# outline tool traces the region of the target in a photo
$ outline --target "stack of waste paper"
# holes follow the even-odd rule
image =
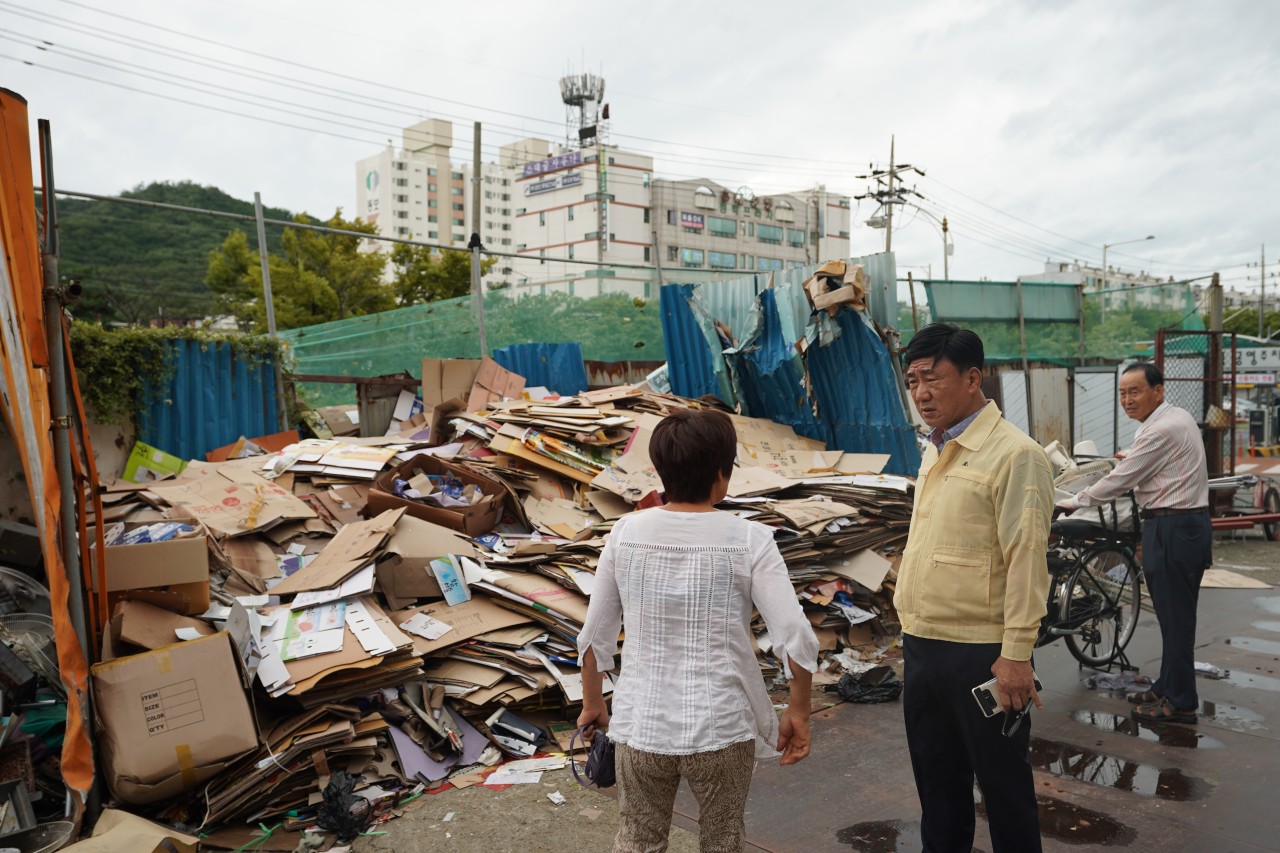
[[[213,461],[177,460],[143,444],[131,478],[103,485],[106,573],[93,601],[107,613],[94,672],[94,700],[110,799],[208,835],[205,844],[244,845],[243,826],[273,826],[282,836],[316,827],[340,835],[349,829],[328,804],[359,800],[362,825],[385,818],[432,787],[483,783],[496,764],[564,750],[583,696],[575,642],[586,617],[600,555],[617,518],[661,504],[661,485],[647,453],[652,429],[673,410],[710,405],[638,387],[616,387],[558,398],[490,362],[427,361],[421,398],[409,391],[388,436],[285,435],[240,441]],[[769,421],[731,415],[739,434],[738,462],[723,509],[770,526],[830,666],[819,676],[831,684],[860,652],[891,646],[898,627],[890,604],[895,562],[906,539],[913,483],[881,472],[887,456],[841,453]],[[780,672],[762,622],[756,626],[762,677],[772,681]]]

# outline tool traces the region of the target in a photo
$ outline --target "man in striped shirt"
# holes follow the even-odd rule
[[[1119,383],[1120,403],[1130,418],[1141,422],[1131,451],[1107,476],[1058,506],[1069,509],[1106,503],[1133,490],[1141,510],[1144,571],[1162,634],[1161,673],[1149,690],[1127,694],[1128,700],[1136,704],[1133,715],[1147,721],[1196,723],[1198,703],[1194,670],[1194,648],[1198,592],[1204,571],[1211,565],[1212,531],[1208,508],[1208,482],[1205,450],[1198,424],[1187,411],[1165,402],[1163,373],[1153,364],[1142,363],[1125,368]]]

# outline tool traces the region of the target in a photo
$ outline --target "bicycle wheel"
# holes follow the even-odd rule
[[[1059,621],[1071,627],[1080,629],[1080,634],[1069,634],[1064,637],[1070,653],[1080,662],[1093,668],[1110,664],[1127,645],[1133,635],[1141,610],[1141,576],[1137,564],[1128,552],[1100,546],[1085,553],[1068,579],[1059,602]]]

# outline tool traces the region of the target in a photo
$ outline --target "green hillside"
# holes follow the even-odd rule
[[[257,248],[254,223],[108,202],[59,197],[61,277],[81,279],[85,296],[72,310],[79,319],[106,323],[147,323],[156,318],[181,319],[205,317],[213,311],[214,299],[204,283],[210,252],[219,248],[230,230],[243,230],[248,236],[250,246]],[[216,188],[185,182],[152,184],[121,193],[122,197],[214,210],[253,215],[253,202],[236,199]],[[280,252],[281,228],[267,227],[269,250]],[[289,219],[293,215],[285,209],[265,208],[266,218]]]

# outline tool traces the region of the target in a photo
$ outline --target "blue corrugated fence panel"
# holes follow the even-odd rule
[[[758,297],[761,313],[761,321],[757,336],[735,360],[746,415],[768,419],[791,426],[798,434],[830,443],[831,431],[815,417],[804,390],[802,365],[794,355],[791,344],[785,340],[774,290],[765,290]]]
[[[858,312],[844,306],[835,317],[843,333],[828,345],[811,347],[807,355],[810,374],[821,417],[831,428],[833,447],[849,452],[888,453],[891,459],[884,469],[888,473],[915,476],[919,471],[920,455],[912,426],[906,421],[889,354],[883,343]]]
[[[210,450],[233,442],[242,435],[252,437],[276,432],[277,402],[274,377],[274,361],[270,358],[238,357],[230,344],[189,340],[170,341],[167,357],[172,375],[164,387],[147,386],[144,390],[138,420],[139,440],[184,459],[200,459]]]
[[[528,386],[543,386],[561,395],[574,395],[588,390],[588,381],[580,344],[576,342],[564,343],[536,343],[514,344],[493,351],[493,358],[499,365],[524,377]]]
[[[717,395],[720,391],[720,384],[714,368],[713,354],[689,303],[695,287],[689,283],[663,286],[660,291],[660,303],[662,326],[668,366],[669,379],[673,393],[682,396],[696,398],[706,395]]]

